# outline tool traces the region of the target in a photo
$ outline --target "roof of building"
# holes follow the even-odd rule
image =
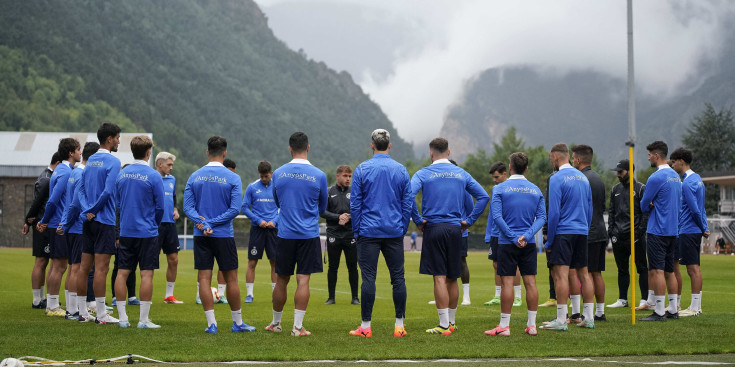
[[[724,170],[720,171],[707,171],[700,173],[703,182],[708,183],[715,184],[723,186],[735,186],[735,171],[729,170]]]
[[[71,137],[77,139],[83,147],[86,142],[90,141],[97,142],[96,132],[90,133],[36,132],[0,132],[0,177],[37,177],[42,170],[49,165],[52,156],[57,150],[59,141],[64,138]],[[139,135],[145,135],[152,138],[152,133],[121,133],[118,151],[111,153],[120,159],[122,164],[132,163],[134,159],[130,147],[130,142],[133,137]]]

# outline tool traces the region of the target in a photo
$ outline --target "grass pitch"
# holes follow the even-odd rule
[[[255,285],[255,303],[242,305],[244,321],[259,328],[255,333],[230,333],[231,319],[228,305],[214,305],[220,331],[215,335],[204,334],[206,323],[201,306],[195,304],[195,274],[192,251],[181,251],[175,295],[186,303],[182,305],[163,305],[165,285],[165,258],[161,258],[162,269],[156,272],[151,318],[163,328],[156,330],[120,329],[113,325],[82,324],[44,316],[42,310],[31,309],[30,272],[33,262],[30,249],[0,249],[0,359],[8,357],[37,356],[55,360],[103,359],[132,353],[164,361],[222,361],[245,360],[283,361],[312,360],[469,359],[623,356],[654,355],[645,359],[670,360],[666,355],[717,354],[735,352],[735,285],[735,257],[706,255],[702,257],[704,283],[703,316],[658,323],[631,322],[630,309],[606,309],[607,322],[597,322],[595,330],[571,328],[568,332],[539,331],[537,338],[522,334],[526,321],[526,306],[513,308],[510,338],[488,337],[482,333],[499,323],[499,306],[482,306],[494,293],[491,265],[484,252],[471,252],[468,258],[471,274],[471,306],[459,306],[457,314],[457,331],[451,336],[426,335],[423,331],[439,323],[435,307],[426,303],[433,298],[431,277],[418,274],[419,253],[406,253],[406,279],[408,294],[406,325],[407,337],[399,339],[392,337],[394,314],[388,273],[381,259],[377,282],[377,296],[372,322],[373,338],[367,339],[347,335],[360,323],[360,307],[349,304],[350,294],[344,261],[340,269],[336,305],[326,306],[322,304],[327,298],[326,273],[314,274],[311,280],[311,300],[303,325],[314,335],[296,339],[287,332],[292,325],[294,284],[289,284],[289,299],[284,310],[284,332],[279,334],[268,333],[262,330],[271,320],[269,266],[265,260],[258,264]],[[605,276],[607,288],[606,305],[617,299],[617,273],[612,254],[608,254]],[[548,276],[544,256],[540,254],[538,280],[541,303],[548,297]],[[555,317],[555,308],[539,308],[537,323]],[[245,295],[244,268],[246,253],[240,252],[240,282],[243,299]],[[689,281],[682,266],[684,277],[683,306],[688,307],[690,298]],[[127,311],[133,326],[138,319],[138,307],[128,306]],[[731,355],[722,355],[725,361],[733,359]]]

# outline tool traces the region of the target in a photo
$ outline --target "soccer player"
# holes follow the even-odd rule
[[[279,209],[279,226],[277,239],[276,268],[277,279],[273,294],[273,321],[266,327],[266,331],[277,332],[282,331],[281,322],[283,308],[287,298],[287,286],[296,267],[297,288],[294,297],[294,324],[291,332],[291,336],[307,336],[312,334],[303,327],[303,321],[310,297],[309,284],[311,274],[322,272],[321,253],[321,243],[319,237],[319,215],[326,209],[328,201],[328,193],[326,175],[308,161],[309,144],[307,135],[302,132],[294,132],[289,139],[289,151],[293,159],[275,171],[272,179],[273,197]]]
[[[669,156],[673,162],[673,169],[683,178],[682,191],[683,202],[679,217],[679,235],[678,242],[680,258],[678,263],[685,265],[691,281],[691,302],[689,307],[680,313],[680,317],[701,315],[701,301],[702,279],[700,268],[700,253],[702,237],[708,238],[710,234],[704,205],[705,197],[705,187],[699,175],[689,168],[693,159],[691,150],[684,148],[678,148]]]
[[[485,235],[485,242],[489,247],[488,257],[493,263],[495,286],[495,293],[492,299],[484,303],[485,306],[496,305],[501,304],[501,278],[497,273],[497,269],[498,265],[497,261],[498,241],[499,234],[492,219],[492,203],[490,207]],[[499,161],[490,166],[489,172],[495,184],[497,185],[506,181],[508,177],[505,163]],[[521,278],[519,270],[513,281],[514,297],[513,306],[516,307],[522,305],[520,278]]]
[[[250,220],[251,224],[249,243],[248,262],[246,276],[246,288],[247,292],[245,303],[253,303],[254,296],[253,292],[255,275],[255,268],[265,252],[270,263],[272,291],[275,287],[276,279],[275,269],[278,211],[273,195],[273,187],[271,183],[273,174],[270,162],[262,160],[257,166],[259,178],[247,186],[243,200],[242,211]]]
[[[395,313],[394,337],[402,337],[407,335],[404,326],[406,303],[406,289],[404,277],[404,258],[403,237],[407,230],[411,215],[412,201],[409,175],[405,167],[392,159],[389,154],[391,146],[389,132],[383,129],[375,129],[371,136],[371,148],[373,152],[373,158],[363,162],[355,168],[351,190],[350,210],[353,234],[357,240],[358,260],[361,272],[362,282],[361,325],[348,334],[364,337],[372,337],[371,325],[372,311],[375,300],[375,283],[379,254],[382,252],[390,275]]]
[[[81,264],[82,276],[77,278],[78,285],[77,290],[78,295],[86,298],[87,288],[87,277],[93,264],[95,268],[93,286],[95,295],[96,311],[95,324],[117,324],[119,320],[106,313],[105,299],[106,291],[106,281],[111,256],[116,253],[116,234],[115,183],[121,167],[120,160],[110,153],[118,150],[121,129],[117,125],[109,123],[103,123],[97,131],[97,136],[100,143],[100,149],[88,159],[82,177],[82,181],[80,189],[80,203],[82,207],[82,213],[86,215],[87,220],[83,225],[84,234],[91,245],[82,249],[82,259]],[[90,321],[82,317],[81,312],[79,321]]]
[[[349,277],[349,282],[352,294],[351,304],[359,305],[358,290],[357,249],[352,229],[352,223],[350,219],[350,184],[352,177],[352,168],[347,165],[340,165],[336,171],[336,185],[329,188],[329,196],[327,208],[321,215],[327,222],[327,249],[329,261],[328,277],[328,292],[329,296],[325,305],[335,304],[335,292],[340,261],[342,251],[344,251]]]
[[[207,141],[209,163],[192,174],[187,181],[184,193],[184,211],[188,218],[194,222],[194,257],[195,267],[198,271],[199,292],[208,326],[204,331],[213,334],[218,332],[213,306],[214,300],[209,286],[212,280],[212,271],[215,259],[226,280],[229,303],[233,322],[231,331],[236,332],[253,332],[256,328],[243,323],[237,272],[238,268],[238,258],[232,221],[239,214],[242,202],[242,187],[240,177],[223,166],[223,162],[227,153],[227,139],[217,136],[212,136]]]
[[[558,300],[567,300],[572,279],[569,275],[569,269],[575,269],[581,283],[583,302],[583,313],[579,327],[594,329],[593,307],[594,293],[590,276],[587,270],[587,235],[592,221],[593,205],[590,185],[585,175],[569,164],[569,151],[565,143],[559,143],[550,148],[549,159],[552,165],[558,172],[550,177],[549,187],[548,226],[546,248],[548,252]],[[557,318],[541,329],[567,331],[566,317],[567,313],[566,302],[557,304]]]
[[[631,252],[630,239],[630,191],[629,160],[620,161],[614,169],[620,182],[613,187],[610,194],[610,204],[608,224],[608,235],[612,243],[614,255],[618,271],[618,279],[619,297],[617,301],[606,307],[613,308],[628,307],[628,289],[630,282],[629,264]],[[633,186],[634,192],[634,205],[635,257],[635,264],[639,277],[639,286],[641,293],[640,307],[635,308],[639,310],[648,308],[646,298],[649,292],[648,287],[648,273],[646,256],[645,235],[646,218],[641,211],[640,200],[646,185],[634,180]]]
[[[536,318],[538,303],[538,291],[536,287],[537,259],[535,240],[535,235],[545,223],[546,217],[544,202],[540,189],[526,179],[524,175],[528,166],[528,158],[525,153],[517,152],[509,156],[511,176],[508,180],[495,186],[492,191],[491,216],[498,229],[498,272],[502,279],[500,324],[493,329],[485,332],[486,335],[510,336],[509,324],[513,302],[511,288],[518,270],[522,274],[526,291],[528,314],[527,326],[524,332],[533,336],[537,335]]]
[[[418,228],[424,232],[424,240],[422,248],[419,272],[423,274],[432,275],[434,280],[434,292],[439,321],[439,325],[425,331],[431,334],[450,335],[455,328],[455,318],[458,299],[457,278],[461,277],[461,243],[462,231],[472,225],[487,206],[489,197],[481,185],[465,171],[448,160],[450,153],[447,139],[435,138],[429,144],[429,153],[433,163],[415,173],[411,180],[411,194],[413,199],[421,190],[422,194],[421,214],[415,205],[412,211],[412,217]],[[465,214],[465,196],[468,191],[477,201],[471,213]]]
[[[140,318],[136,328],[147,329],[161,328],[150,320],[149,315],[152,299],[154,270],[159,267],[159,254],[161,250],[158,238],[158,229],[164,214],[164,192],[161,174],[149,166],[148,162],[152,153],[153,141],[143,134],[132,138],[130,145],[134,161],[121,171],[116,183],[116,199],[120,214],[120,241],[117,255],[119,268],[115,285],[115,292],[118,299],[124,300],[127,293],[126,283],[131,271],[139,264],[141,280],[140,287]],[[119,318],[118,327],[125,328],[130,326],[126,310],[126,303],[122,301],[117,303]]]
[[[174,288],[177,275],[178,261],[178,253],[180,249],[177,230],[175,222],[180,218],[176,204],[176,178],[171,174],[176,158],[174,155],[168,152],[159,152],[155,158],[156,170],[162,178],[164,194],[164,213],[158,231],[158,240],[159,246],[166,255],[167,260],[166,287],[164,303],[171,304],[182,304],[183,302],[177,299],[174,295]]]
[[[52,156],[50,164],[38,177],[34,185],[34,198],[31,206],[26,215],[22,231],[22,235],[26,235],[31,229],[33,232],[33,247],[32,254],[35,259],[31,278],[33,299],[32,300],[32,308],[41,309],[46,309],[47,300],[44,296],[44,287],[45,283],[46,269],[49,263],[49,257],[50,251],[48,237],[48,232],[40,232],[36,229],[36,225],[44,213],[49,194],[49,180],[55,169],[61,161],[57,151]]]
[[[415,231],[412,231],[410,236],[411,240],[411,246],[410,248],[412,251],[416,250],[417,241],[418,235]]]
[[[590,183],[593,207],[592,219],[587,240],[588,244],[588,270],[591,276],[596,302],[594,321],[606,321],[604,310],[605,285],[602,273],[605,269],[605,257],[608,239],[604,218],[606,194],[605,186],[599,174],[591,169],[591,165],[593,157],[593,149],[587,145],[582,144],[572,147],[572,158],[573,166],[584,174]],[[577,285],[571,295],[577,297],[577,306],[579,302],[579,290]],[[578,282],[572,283],[578,285]]]
[[[681,202],[682,186],[679,176],[667,163],[666,158],[668,151],[667,145],[662,141],[655,141],[647,146],[648,154],[648,159],[652,167],[659,167],[649,178],[641,202],[641,210],[645,213],[649,213],[647,228],[647,252],[649,264],[649,286],[654,290],[655,310],[650,316],[640,319],[642,321],[664,321],[668,318],[674,319],[678,318],[676,290],[678,285],[674,275],[674,249],[679,228],[679,213],[681,209]],[[667,286],[669,293],[669,308],[665,311],[664,300]]]
[[[44,232],[49,225],[53,229],[49,231],[50,257],[52,265],[46,280],[48,288],[46,315],[51,316],[67,317],[71,318],[59,305],[59,292],[63,275],[67,268],[68,248],[65,237],[60,236],[56,231],[62,218],[67,202],[66,197],[68,181],[75,163],[81,160],[80,143],[74,138],[65,138],[60,140],[58,147],[58,152],[62,162],[56,168],[49,181],[49,198],[47,202],[43,218],[36,225],[38,232]],[[65,298],[69,307],[70,298],[67,294]]]
[[[83,316],[88,317],[86,302],[79,299],[77,292],[78,282],[78,277],[82,276],[81,271],[81,255],[83,247],[88,245],[82,230],[82,224],[86,218],[80,215],[81,209],[79,203],[79,188],[81,185],[82,174],[87,161],[91,155],[95,153],[99,148],[99,144],[94,142],[87,142],[82,152],[82,159],[81,163],[77,168],[72,170],[71,174],[67,182],[66,191],[66,202],[65,209],[60,222],[56,229],[57,235],[62,236],[67,233],[66,240],[69,253],[68,259],[69,269],[69,273],[67,276],[67,282],[69,286],[69,292],[67,300],[67,319],[72,320],[78,320],[81,310],[84,309]]]

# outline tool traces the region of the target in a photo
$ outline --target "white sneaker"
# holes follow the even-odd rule
[[[161,326],[157,324],[154,324],[152,321],[148,320],[145,322],[138,322],[137,327],[137,328],[142,329],[154,329],[161,328]]]
[[[471,303],[469,299],[463,299],[462,303],[460,304],[463,305],[470,305]]]
[[[692,310],[691,308],[687,308],[687,309],[680,312],[679,311],[679,316],[682,317],[698,316],[701,315],[702,311],[700,310]]]
[[[436,303],[436,301],[434,300],[430,301],[429,300],[428,304],[433,305],[437,304]]]
[[[628,307],[628,303],[627,300],[622,299],[618,299],[615,303],[608,305],[605,307],[612,308],[619,308]]]
[[[108,314],[107,314],[102,317],[96,318],[95,323],[98,324],[119,324],[119,319],[115,318]]]

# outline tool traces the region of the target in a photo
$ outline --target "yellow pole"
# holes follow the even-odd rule
[[[632,312],[631,317],[632,324],[635,325],[636,321],[635,310],[636,301],[635,296],[636,292],[635,283],[636,276],[635,255],[635,236],[634,213],[634,182],[633,159],[633,146],[629,145],[629,196],[630,218],[630,237],[631,253],[630,264],[631,268],[630,272],[631,276],[630,278],[631,282],[631,302],[629,303]]]

